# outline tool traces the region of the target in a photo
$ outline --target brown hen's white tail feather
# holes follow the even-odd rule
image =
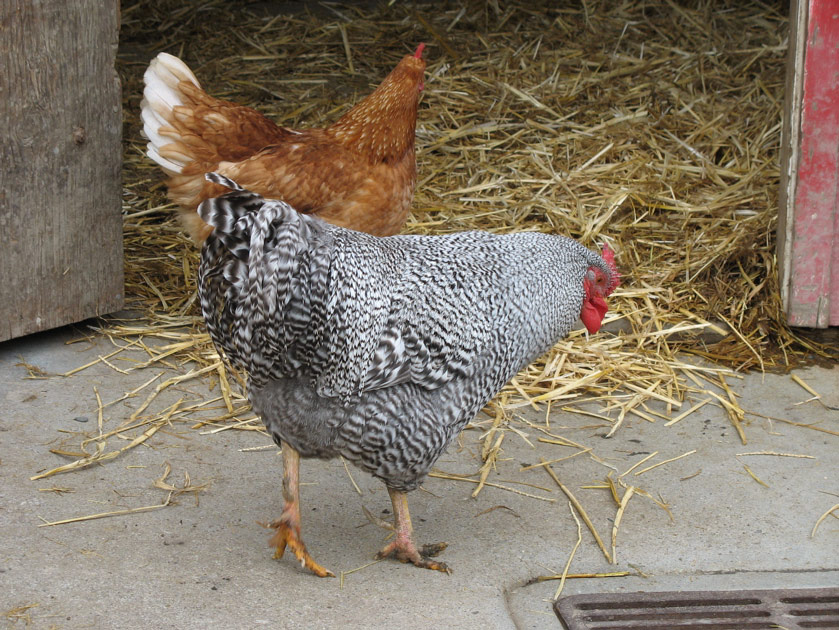
[[[177,157],[172,151],[167,151],[165,158],[161,152],[162,148],[179,140],[170,122],[173,108],[184,104],[183,97],[178,86],[183,81],[188,81],[200,88],[199,82],[186,64],[175,56],[161,52],[150,64],[144,75],[144,97],[141,103],[141,117],[143,121],[143,135],[150,140],[147,146],[147,155],[163,168],[174,173],[181,173],[184,166],[190,161],[188,156]]]

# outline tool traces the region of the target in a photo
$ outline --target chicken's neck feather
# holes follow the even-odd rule
[[[394,163],[414,148],[418,98],[425,64],[422,60],[409,56],[400,63],[376,89],[373,93],[360,102],[327,129],[327,133],[348,148],[368,156],[372,163]]]

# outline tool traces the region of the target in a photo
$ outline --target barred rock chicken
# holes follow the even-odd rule
[[[252,108],[216,99],[203,91],[191,70],[178,58],[163,52],[153,59],[144,75],[145,87],[141,107],[148,154],[167,173],[169,198],[182,208],[181,217],[196,243],[201,244],[211,229],[194,212],[200,202],[223,193],[224,189],[204,179],[205,172],[216,171],[267,197],[282,199],[301,212],[316,214],[328,222],[377,235],[397,234],[407,218],[416,181],[415,132],[419,96],[423,86],[425,63],[421,56],[425,45],[421,43],[413,55],[406,56],[376,89],[328,128],[295,130],[279,126]]]
[[[448,568],[415,546],[405,492],[415,489],[456,434],[522,368],[567,334],[579,316],[589,331],[597,331],[608,308],[605,299],[619,283],[612,252],[605,246],[603,258],[567,237],[535,233],[499,235],[475,231],[441,236],[406,235],[377,237],[331,225],[315,217],[298,213],[284,202],[265,199],[212,172],[207,180],[232,189],[221,197],[203,202],[197,212],[214,230],[202,248],[199,276],[200,303],[212,340],[232,364],[249,372],[249,400],[284,453],[283,507],[272,541],[280,558],[288,545],[302,565],[321,577],[332,574],[312,559],[301,538],[298,485],[298,457],[344,457],[385,483],[393,504],[396,536],[378,555],[448,572]]]

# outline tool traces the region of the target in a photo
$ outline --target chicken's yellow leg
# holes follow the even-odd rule
[[[311,558],[300,535],[301,526],[300,521],[299,496],[299,453],[288,444],[282,441],[281,445],[283,460],[283,488],[284,508],[280,519],[269,524],[275,531],[268,543],[276,548],[274,557],[278,559],[282,557],[287,546],[292,551],[302,566],[320,577],[334,577],[333,573],[320,565]]]
[[[377,558],[395,558],[404,563],[411,562],[419,567],[441,571],[447,573],[452,573],[445,563],[435,561],[430,558],[446,549],[447,543],[439,543],[431,545],[426,545],[419,551],[413,541],[412,530],[412,525],[408,507],[407,495],[403,492],[388,487],[389,494],[394,508],[396,538],[377,554]]]

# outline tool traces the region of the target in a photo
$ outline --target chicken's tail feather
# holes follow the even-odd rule
[[[197,210],[201,218],[215,229],[201,258],[204,266],[204,255],[224,260],[222,274],[230,287],[226,300],[234,305],[239,322],[226,350],[228,356],[238,357],[254,383],[264,382],[266,378],[294,370],[288,350],[300,336],[306,334],[313,314],[319,313],[316,303],[324,296],[328,265],[319,264],[320,260],[315,253],[322,225],[319,219],[301,215],[283,201],[266,199],[241,187],[234,181],[217,173],[206,173],[206,180],[232,189],[229,193],[202,202]],[[300,350],[295,355],[297,361],[307,352]],[[298,303],[290,304],[292,296],[297,296]],[[220,247],[230,253],[231,258],[222,253]]]
[[[212,227],[217,238],[237,257],[247,259],[246,251],[249,245],[245,227],[238,223],[242,217],[257,211],[263,206],[264,200],[262,196],[247,190],[231,179],[218,173],[212,172],[204,175],[207,181],[229,188],[231,191],[219,197],[207,199],[199,205],[197,215],[208,225]]]
[[[205,179],[208,181],[219,184],[232,190],[243,191],[246,190],[233,180],[219,173],[213,172],[205,173]]]
[[[185,81],[200,89],[200,84],[188,66],[178,58],[166,53],[160,53],[150,63],[144,75],[144,97],[141,103],[141,116],[143,123],[143,135],[148,138],[147,155],[170,173],[181,173],[184,167],[192,161],[192,157],[177,141],[181,138],[172,123],[173,111],[175,107],[184,105],[185,99],[179,85]]]
[[[225,162],[236,163],[246,160],[267,146],[280,141],[289,133],[252,108],[217,99],[205,92],[192,72],[182,60],[162,52],[151,61],[144,75],[145,88],[141,108],[144,136],[148,138],[147,153],[169,176],[167,183],[169,199],[181,207],[181,221],[197,244],[201,245],[212,230],[194,211],[202,200],[220,195],[218,187],[205,181],[204,172],[220,170]]]

